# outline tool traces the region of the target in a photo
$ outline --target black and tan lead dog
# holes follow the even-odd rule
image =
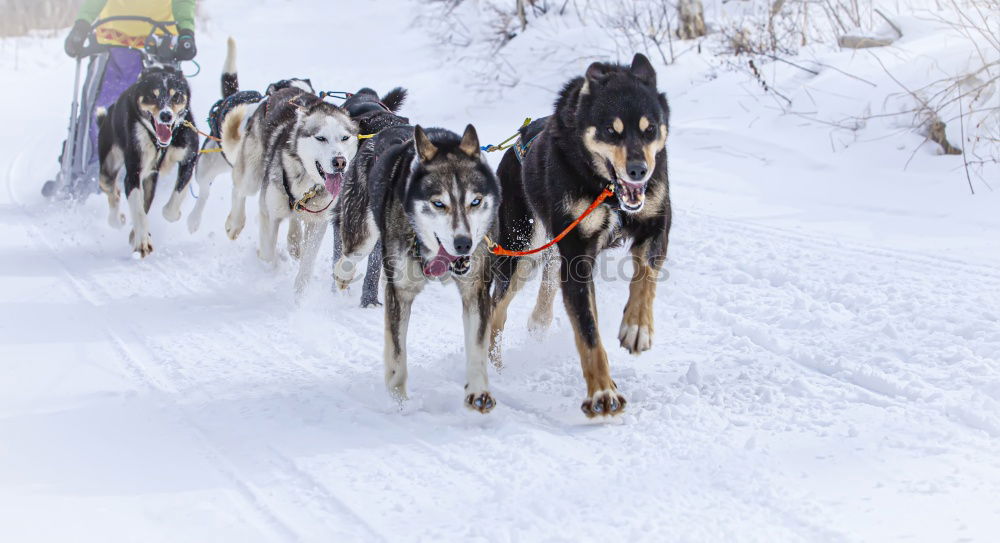
[[[519,145],[506,153],[497,169],[504,195],[499,212],[501,246],[514,251],[529,249],[558,234],[594,202],[606,187],[613,187],[615,196],[599,207],[558,243],[559,259],[550,256],[535,312],[536,323],[545,326],[550,320],[555,280],[560,282],[564,303],[574,331],[588,392],[581,408],[588,417],[614,415],[623,412],[626,402],[611,377],[608,358],[598,330],[593,273],[596,255],[618,239],[630,239],[634,271],[619,335],[621,345],[633,355],[651,348],[653,329],[653,304],[657,275],[665,257],[671,218],[665,145],[668,131],[669,108],[665,96],[658,91],[655,71],[645,56],[636,54],[630,66],[594,62],[583,77],[572,79],[561,92],[553,116],[523,128]],[[508,306],[532,263],[524,257],[504,256],[495,261],[492,357],[499,364],[498,342],[504,326]]]
[[[147,68],[135,84],[126,89],[106,111],[98,111],[99,134],[98,147],[100,162],[100,186],[107,196],[109,204],[109,223],[116,228],[124,224],[125,218],[118,210],[120,195],[117,179],[121,167],[125,168],[124,187],[132,223],[130,240],[134,251],[144,258],[153,250],[147,217],[155,192],[158,176],[177,165],[178,171],[174,190],[163,210],[164,217],[172,223],[180,218],[180,208],[198,158],[198,137],[193,128],[193,117],[189,109],[190,93],[188,84],[181,72],[169,67]]]

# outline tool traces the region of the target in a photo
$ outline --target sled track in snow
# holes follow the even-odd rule
[[[902,249],[891,249],[873,246],[852,240],[846,241],[827,234],[812,233],[806,234],[758,223],[752,220],[740,221],[698,211],[686,210],[681,213],[713,222],[715,226],[733,233],[744,235],[748,230],[768,238],[790,241],[797,245],[818,248],[843,254],[860,255],[909,263],[924,266],[932,266],[953,271],[1000,280],[1000,268],[988,265],[972,263],[946,256],[932,256]]]
[[[312,535],[352,526],[352,538],[390,541],[396,534],[386,517],[413,499],[413,487],[395,488],[396,478],[476,488],[482,502],[498,502],[512,494],[510,483],[525,485],[544,475],[550,459],[628,479],[635,457],[621,451],[633,450],[668,460],[702,449],[713,452],[713,427],[676,420],[676,412],[707,418],[720,413],[684,410],[683,395],[717,395],[735,407],[734,425],[805,422],[796,431],[808,432],[858,405],[875,405],[935,421],[945,419],[996,438],[1000,422],[963,405],[960,393],[965,388],[987,407],[1000,398],[976,389],[966,377],[949,382],[960,368],[908,373],[907,364],[927,364],[919,357],[922,347],[943,352],[950,343],[960,345],[986,366],[999,340],[989,335],[989,308],[965,318],[977,305],[966,298],[977,291],[987,303],[1000,291],[1000,269],[856,244],[683,210],[677,216],[668,269],[677,274],[663,285],[655,310],[658,325],[655,349],[638,360],[623,353],[614,338],[605,338],[616,379],[636,401],[623,419],[600,426],[583,422],[577,408],[582,390],[572,342],[538,341],[525,335],[521,321],[530,309],[536,283],[531,281],[512,308],[510,333],[504,349],[514,363],[492,385],[500,404],[494,414],[464,427],[455,380],[461,343],[442,342],[443,353],[424,352],[433,341],[415,336],[422,382],[440,384],[440,390],[410,390],[433,404],[411,401],[400,415],[378,410],[365,383],[380,383],[380,348],[369,342],[376,313],[359,313],[360,333],[338,321],[333,329],[344,337],[346,355],[289,342],[269,329],[288,325],[285,310],[273,312],[256,300],[215,311],[209,329],[185,332],[211,350],[201,366],[198,349],[143,335],[143,323],[105,324],[106,333],[130,381],[151,395],[160,410],[177,418],[213,467],[234,489],[240,516],[282,541],[310,540]],[[267,435],[242,449],[206,408],[220,393],[237,396],[254,410],[259,396],[238,390],[242,381],[273,384],[279,395],[305,395],[305,409],[346,411],[347,417],[378,426],[379,452],[364,464],[337,466],[340,451],[298,450]],[[161,288],[160,296],[198,299],[230,288],[227,275],[190,268],[194,258],[167,250],[141,262],[125,261],[110,270],[110,283],[101,281],[101,272],[76,265],[62,252],[77,242],[49,238],[51,219],[20,203],[14,181],[23,162],[23,152],[7,171],[7,189],[35,241],[46,249],[73,290],[94,309],[129,300],[120,289],[134,273]],[[761,495],[755,504],[742,504],[747,486],[763,489],[781,479],[770,473],[759,483],[739,478],[717,486],[721,494],[696,495],[693,500],[713,499],[735,510],[778,518],[791,533],[810,538],[835,539],[842,534],[776,495]],[[380,517],[357,502],[357,488],[344,487],[356,466],[393,488],[380,496]],[[705,383],[684,381],[687,356],[679,348],[707,348],[717,376]],[[604,324],[617,324],[628,282],[616,281],[599,286]],[[801,399],[752,410],[757,394],[778,395],[797,380],[813,388]],[[962,433],[940,450],[990,454],[993,447],[974,434]],[[843,346],[866,341],[889,362],[859,358],[860,351]],[[300,406],[260,397],[262,407],[293,412]],[[535,357],[556,359],[540,382]],[[84,259],[116,258],[83,243]],[[808,411],[791,419],[780,410],[792,404]],[[504,464],[529,467],[528,473],[505,474]],[[331,433],[306,423],[304,429],[328,440]],[[725,358],[735,353],[750,360],[741,367]],[[500,441],[511,436],[522,450],[508,450]],[[541,518],[527,514],[524,526],[541,526]],[[594,458],[579,458],[566,448],[590,451]],[[465,454],[470,443],[480,448],[478,457]],[[695,473],[681,480],[699,482],[706,476]],[[140,290],[140,300],[161,301]],[[677,502],[658,495],[660,505]],[[451,403],[440,404],[445,388]],[[701,345],[698,333],[711,339]],[[286,420],[263,418],[265,424]]]
[[[258,512],[265,525],[283,541],[302,541],[302,535],[276,512],[266,494],[273,494],[275,489],[269,489],[266,493],[256,488],[239,471],[223,450],[197,422],[197,418],[177,395],[177,384],[162,371],[169,366],[169,362],[156,356],[154,349],[137,333],[131,329],[116,332],[109,324],[105,329],[109,340],[117,352],[127,372],[141,389],[154,395],[162,411],[180,413],[182,421],[205,451],[218,472],[228,480],[250,507]],[[13,178],[22,156],[22,152],[7,171],[7,187],[11,200],[28,220],[32,236],[44,246],[61,267],[64,276],[77,294],[95,308],[113,301],[115,297],[99,282],[81,273],[72,273],[57,248],[36,225],[38,218],[17,197],[13,183]],[[286,478],[304,485],[283,489],[302,492],[308,485],[320,490],[319,495],[326,503],[335,504],[327,509],[330,514],[346,515],[357,525],[363,526],[367,530],[365,540],[385,540],[343,502],[319,483],[294,466],[294,462],[272,449],[273,458],[270,466],[284,471]],[[182,287],[193,294],[198,294],[197,290],[164,272],[160,263],[155,263],[146,269],[155,271],[160,279],[169,284]],[[230,323],[220,323],[225,335],[244,344],[253,335],[237,334]],[[264,342],[260,347],[273,352],[272,347]],[[309,492],[310,497],[316,497],[317,492]]]
[[[271,503],[299,502],[310,501],[329,515],[350,519],[350,525],[362,526],[365,532],[356,534],[366,540],[385,540],[384,536],[318,479],[273,447],[267,447],[271,457],[256,460],[280,472],[279,479],[293,483],[265,491],[254,487],[229,458],[224,450],[197,421],[197,415],[182,401],[179,390],[204,398],[209,395],[197,383],[177,381],[172,375],[178,374],[169,359],[157,354],[157,350],[134,329],[116,330],[109,324],[105,329],[109,340],[119,354],[124,369],[142,389],[153,394],[165,413],[174,410],[181,414],[183,423],[206,451],[217,471],[230,481],[247,503],[258,512],[269,528],[283,539],[295,541],[302,540],[302,534],[291,521],[282,517]],[[71,272],[69,265],[59,253],[58,246],[49,240],[37,225],[41,219],[17,197],[14,181],[23,151],[7,171],[7,187],[12,201],[27,219],[32,235],[58,263],[65,278],[77,293],[94,308],[117,300],[106,286],[82,272]],[[327,378],[267,341],[252,342],[255,332],[242,323],[220,322],[212,329],[212,336],[240,346],[246,351],[252,351],[258,359],[283,361],[270,366],[277,381],[289,375],[320,381]],[[487,489],[491,483],[482,473],[454,457],[446,458],[433,446],[420,438],[404,419],[386,417],[398,433],[408,436],[440,469],[464,471]],[[144,273],[153,275],[152,279],[196,296],[204,292],[196,288],[204,283],[211,290],[226,288],[221,280],[212,276],[198,277],[196,283],[179,279],[165,270],[162,260],[155,256],[139,263]],[[284,500],[274,498],[274,492],[279,491],[299,494],[299,498]],[[539,412],[523,411],[535,417],[545,417]],[[104,257],[91,252],[89,256]],[[558,430],[553,425],[548,430]]]

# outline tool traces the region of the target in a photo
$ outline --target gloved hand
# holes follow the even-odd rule
[[[197,52],[193,31],[190,29],[180,29],[175,51],[175,58],[179,61],[189,61],[193,59]]]
[[[78,57],[82,51],[85,43],[90,33],[91,28],[91,24],[81,19],[76,21],[64,43],[64,48],[67,55],[73,58]]]

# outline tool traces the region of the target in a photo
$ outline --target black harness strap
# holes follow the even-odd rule
[[[157,149],[156,164],[156,170],[157,172],[161,169],[163,161],[164,161],[166,153],[169,147],[159,147],[159,145]]]
[[[266,98],[259,92],[252,90],[245,91],[240,91],[218,101],[211,107],[208,118],[208,122],[211,136],[217,138],[221,138],[221,122],[232,109],[239,105],[260,102]]]
[[[292,193],[289,181],[284,167],[282,167],[282,183],[287,196],[289,201],[289,208],[294,210],[294,207],[297,200]]]

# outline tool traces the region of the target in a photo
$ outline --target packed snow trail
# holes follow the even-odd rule
[[[657,345],[638,359],[613,349],[615,378],[631,401],[622,423],[590,424],[578,412],[582,384],[570,335],[555,330],[538,345],[523,328],[531,303],[514,304],[504,373],[492,377],[500,408],[484,418],[461,408],[461,337],[446,315],[460,306],[451,289],[432,287],[415,307],[411,400],[399,414],[381,389],[381,311],[357,309],[355,300],[317,294],[314,301],[294,310],[285,305],[290,264],[273,273],[253,263],[251,244],[177,239],[154,258],[139,263],[115,254],[121,235],[91,235],[93,205],[41,215],[14,202],[5,211],[5,259],[31,268],[8,268],[3,330],[9,405],[3,418],[5,526],[22,535],[94,534],[96,540],[123,533],[116,514],[134,509],[129,533],[160,540],[196,539],[203,534],[248,530],[247,539],[315,540],[338,535],[355,540],[412,535],[498,539],[559,529],[566,538],[616,534],[630,538],[659,533],[683,539],[847,539],[901,535],[986,535],[997,518],[1000,381],[997,377],[1000,335],[996,325],[1000,272],[947,264],[934,274],[920,258],[849,247],[693,213],[678,213],[668,280],[657,299]],[[615,280],[599,285],[603,332],[613,334],[627,283]],[[64,521],[37,525],[43,514]]]
[[[558,302],[553,330],[536,340],[525,329],[537,282],[530,283],[511,307],[503,371],[489,376],[498,407],[485,417],[462,407],[464,370],[458,296],[449,286],[431,286],[416,300],[410,337],[410,401],[399,408],[382,387],[382,311],[357,308],[357,297],[330,294],[328,269],[319,265],[313,287],[300,305],[290,304],[295,263],[286,258],[273,269],[256,261],[254,234],[231,243],[223,232],[229,180],[219,177],[198,235],[152,214],[156,253],[141,262],[128,256],[127,232],[108,229],[102,197],[79,205],[47,204],[37,196],[41,180],[53,170],[63,111],[25,113],[21,105],[35,92],[61,104],[65,74],[25,67],[50,86],[6,89],[0,108],[16,129],[0,135],[4,184],[0,199],[0,539],[7,541],[269,541],[524,540],[753,541],[992,540],[1000,518],[1000,269],[975,259],[902,251],[720,213],[709,194],[719,179],[749,179],[755,159],[706,161],[719,138],[696,122],[676,122],[671,147],[676,214],[667,270],[657,296],[654,348],[635,358],[608,341],[613,375],[630,402],[625,416],[610,422],[588,422],[578,408],[585,391],[571,334]],[[212,2],[203,47],[205,75],[192,81],[202,113],[214,98],[225,36],[243,32],[240,78],[247,86],[287,75],[309,75],[322,87],[364,84],[409,86],[413,94],[411,117],[450,127],[477,118],[453,101],[443,83],[456,73],[427,63],[427,48],[377,50],[413,73],[379,73],[366,80],[368,58],[311,73],[285,73],[265,51],[282,41],[258,43],[254,16],[293,17],[269,1],[243,15]],[[603,336],[615,338],[627,293],[628,259],[614,252],[597,289]],[[55,39],[29,41],[40,65],[68,66]],[[403,15],[383,21],[392,35],[420,39]],[[482,112],[489,134],[505,134],[508,112]],[[781,163],[790,181],[811,174],[815,164]],[[360,17],[377,17],[380,9],[359,3]],[[548,108],[548,95],[539,94],[529,109]],[[681,98],[672,103],[675,112],[695,107]],[[348,42],[362,39],[362,30],[346,29]],[[745,151],[737,133],[726,146]]]

